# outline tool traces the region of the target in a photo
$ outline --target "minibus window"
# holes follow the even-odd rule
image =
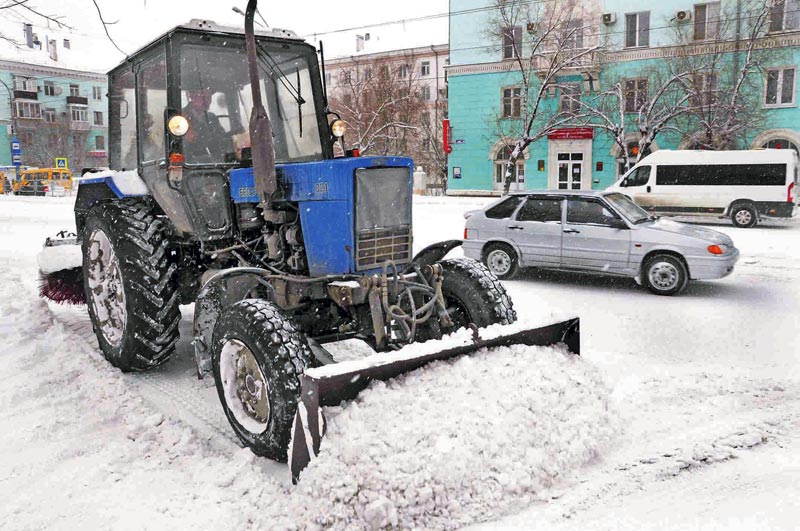
[[[622,186],[625,187],[644,186],[648,183],[651,171],[651,166],[641,166],[637,168],[623,181]]]

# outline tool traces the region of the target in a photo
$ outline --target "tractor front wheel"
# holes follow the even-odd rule
[[[213,349],[213,369],[219,398],[226,416],[239,439],[257,455],[283,462],[287,461],[287,452],[291,437],[291,430],[300,394],[300,377],[312,361],[313,356],[303,333],[297,331],[276,305],[262,299],[245,299],[234,304],[224,311],[214,328]]]
[[[448,314],[455,325],[451,328],[441,330],[446,333],[475,324],[479,329],[494,324],[510,324],[516,321],[516,314],[511,300],[504,287],[495,275],[480,262],[467,258],[458,258],[440,261],[443,270],[442,291]]]

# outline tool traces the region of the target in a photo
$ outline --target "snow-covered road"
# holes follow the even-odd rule
[[[529,273],[506,284],[522,320],[540,321],[549,316],[580,315],[583,357],[577,363],[535,362],[506,351],[493,361],[515,375],[562,383],[565,400],[551,402],[553,390],[527,389],[518,396],[542,422],[551,422],[549,430],[465,430],[452,437],[426,439],[426,425],[445,426],[438,408],[490,397],[494,406],[469,413],[480,425],[491,426],[508,392],[476,389],[471,397],[446,390],[460,385],[434,369],[384,397],[379,388],[339,420],[359,433],[331,433],[339,446],[309,471],[309,481],[291,488],[285,467],[254,457],[238,446],[218,404],[213,386],[195,379],[189,339],[191,307],[185,307],[181,341],[175,356],[162,370],[146,375],[122,375],[108,366],[97,350],[84,309],[49,306],[36,298],[35,257],[45,236],[74,225],[69,199],[0,197],[0,466],[0,529],[160,528],[369,529],[397,522],[397,528],[443,529],[475,524],[474,529],[738,529],[794,529],[800,516],[800,344],[800,226],[793,224],[742,230],[723,223],[715,227],[731,235],[743,255],[733,275],[721,281],[694,283],[679,297],[654,297],[631,281],[573,274]],[[485,199],[422,198],[415,203],[415,247],[463,235],[463,211],[483,206]],[[407,405],[400,422],[415,425],[429,451],[367,471],[352,461],[356,452],[372,459],[396,455],[411,432],[392,422],[382,432],[370,433],[365,423],[379,420],[385,408],[398,409],[397,397],[415,392],[431,399]],[[494,466],[510,467],[494,446],[511,454],[541,483],[486,472]],[[504,378],[488,356],[451,371]],[[575,379],[593,382],[590,393],[576,391]],[[584,445],[586,452],[569,451],[569,440]]]

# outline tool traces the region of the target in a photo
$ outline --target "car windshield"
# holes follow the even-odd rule
[[[633,224],[641,223],[655,218],[624,195],[619,193],[605,195],[605,199],[621,214]]]
[[[182,112],[199,134],[187,134],[184,145],[187,162],[222,162],[225,154],[234,150],[238,157],[242,148],[250,146],[248,123],[252,106],[252,96],[245,47],[226,42],[226,46],[186,44],[181,47],[181,98]],[[312,71],[307,50],[268,42],[258,42],[258,57],[262,96],[273,127],[273,137],[276,159],[287,163],[322,159],[322,145],[312,82]]]

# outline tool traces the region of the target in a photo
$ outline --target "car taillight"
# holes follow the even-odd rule
[[[795,187],[795,182],[793,182],[789,184],[787,194],[787,202],[794,203]]]
[[[465,239],[465,241],[468,237],[468,232],[466,227],[465,226],[463,239]]]
[[[48,193],[49,192],[49,188],[48,186],[44,186],[43,189],[44,193]]]
[[[712,254],[719,255],[724,253],[723,249],[718,245],[714,244],[716,245],[709,245],[706,249]]]

